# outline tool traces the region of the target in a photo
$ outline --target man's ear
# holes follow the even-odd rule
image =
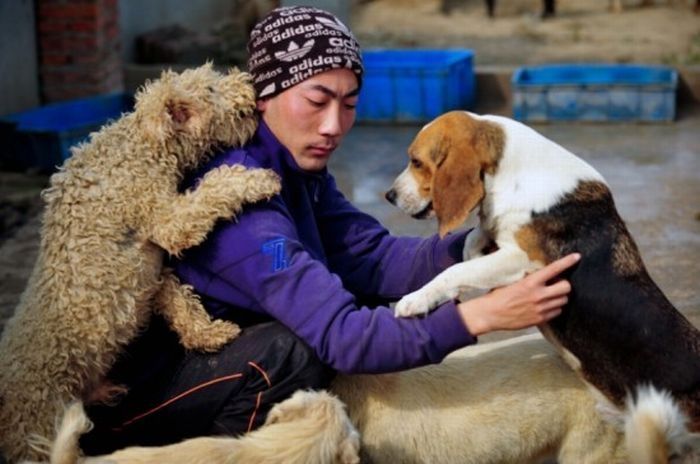
[[[268,103],[269,100],[265,99],[260,99],[256,101],[257,110],[262,113],[263,112],[266,110]]]

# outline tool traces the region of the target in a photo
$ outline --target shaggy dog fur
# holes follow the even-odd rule
[[[342,404],[338,399],[326,392],[297,391],[291,398],[274,406],[271,410],[264,425],[259,429],[239,438],[209,437],[196,438],[172,445],[160,447],[131,447],[104,456],[79,458],[77,445],[79,436],[90,429],[91,425],[79,403],[72,404],[67,410],[54,447],[51,452],[51,464],[96,464],[100,463],[123,464],[167,463],[172,464],[230,464],[239,463],[272,464],[355,464],[359,462],[359,435],[349,420]]]
[[[331,390],[347,404],[349,415],[362,437],[361,455],[363,463],[416,464],[420,463],[513,464],[541,462],[548,458],[556,458],[560,464],[611,464],[628,462],[622,432],[601,418],[596,410],[594,398],[580,379],[561,359],[553,347],[537,333],[499,342],[469,347],[452,354],[440,364],[393,374],[377,375],[337,376]],[[272,428],[266,426],[240,440],[262,443],[260,436],[266,436],[264,448],[270,450],[269,458],[243,459],[252,455],[237,455],[238,461],[229,458],[242,442],[236,439],[198,438],[159,448],[130,448],[102,458],[120,464],[139,464],[145,462],[231,463],[236,462],[298,462],[282,459],[284,450],[293,449],[296,456],[306,456],[299,462],[326,463],[354,461],[328,459],[322,456],[337,456],[346,444],[344,432],[337,438],[329,440],[327,435],[338,436],[337,419],[328,422],[329,416],[309,409],[288,425],[290,432],[274,433]],[[74,463],[77,455],[76,439],[71,433],[80,433],[81,426],[69,426],[65,420],[52,454],[52,464]],[[275,422],[273,413],[268,422]]]
[[[335,381],[332,390],[346,403],[351,419],[362,436],[362,463],[461,463],[465,464],[514,463],[536,463],[555,458],[559,464],[611,464],[628,462],[622,432],[603,420],[597,411],[595,401],[585,385],[561,359],[555,349],[537,333],[497,342],[465,348],[450,355],[440,364],[392,374],[378,375],[342,376]]]
[[[214,350],[237,335],[238,327],[227,322],[211,320],[189,287],[182,286],[171,272],[162,269],[164,250],[172,256],[201,242],[218,219],[231,217],[244,203],[262,200],[278,193],[279,179],[268,170],[245,170],[242,166],[222,167],[208,173],[194,190],[182,194],[177,191],[184,173],[200,164],[215,147],[241,144],[251,136],[256,126],[254,93],[248,75],[234,71],[224,76],[207,65],[178,75],[169,71],[137,93],[135,110],[92,135],[91,141],[74,149],[71,158],[52,176],[49,188],[44,192],[45,207],[39,256],[23,296],[0,341],[0,448],[10,460],[38,456],[26,439],[31,434],[50,438],[62,404],[95,396],[110,396],[97,388],[124,345],[147,323],[153,307],[164,315],[187,348]]]

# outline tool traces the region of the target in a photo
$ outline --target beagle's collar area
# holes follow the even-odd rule
[[[429,202],[424,209],[412,215],[413,218],[418,219],[425,219],[432,216],[433,210],[433,206],[432,202]]]
[[[689,420],[688,427],[692,432],[700,432],[700,332],[668,300],[647,273],[635,243],[618,213],[606,182],[594,168],[564,148],[521,123],[503,117],[452,111],[439,117],[419,131],[409,149],[410,164],[392,186],[395,204],[414,216],[419,205],[432,204],[442,235],[460,226],[475,207],[479,206],[480,225],[465,242],[465,261],[449,268],[424,287],[404,297],[396,306],[397,316],[409,316],[423,313],[456,296],[467,287],[487,289],[512,283],[530,272],[571,252],[582,253],[581,262],[566,275],[574,287],[568,304],[561,315],[543,328],[545,334],[589,385],[619,409],[624,409],[626,397],[642,385],[650,385],[671,394]],[[483,255],[484,244],[495,242],[497,251]]]

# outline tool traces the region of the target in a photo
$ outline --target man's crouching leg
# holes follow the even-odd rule
[[[310,347],[279,322],[266,322],[245,328],[238,337],[215,353],[184,351],[178,343],[177,338],[162,322],[156,319],[147,333],[133,344],[126,357],[113,369],[114,375],[110,380],[128,387],[128,392],[117,405],[94,405],[86,410],[96,427],[81,440],[82,450],[89,455],[105,454],[127,446],[155,446],[174,443],[190,437],[215,435],[238,436],[263,425],[271,406],[288,398],[298,389],[323,389],[328,387],[334,375],[334,371],[322,364]]]
[[[335,372],[321,363],[312,349],[303,341],[281,324],[274,322],[263,324],[249,328],[247,334],[258,341],[251,344],[252,351],[248,355],[246,374],[248,378],[243,389],[232,394],[223,405],[214,419],[209,433],[219,435],[238,435],[254,429],[263,424],[272,406],[292,396],[294,392],[300,389],[323,389],[328,388]]]

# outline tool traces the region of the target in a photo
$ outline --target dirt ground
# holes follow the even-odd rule
[[[608,0],[559,0],[555,17],[544,20],[540,18],[543,3],[539,0],[502,0],[496,3],[495,18],[491,19],[486,14],[485,2],[481,0],[375,0],[361,3],[353,11],[351,23],[363,47],[460,47],[474,49],[476,65],[504,64],[508,65],[546,63],[562,61],[586,62],[597,61],[624,63],[633,62],[678,65],[700,64],[700,15],[693,13],[695,0],[656,0],[654,5],[641,7],[641,0],[627,0],[623,2],[624,10],[620,13],[610,12]]]

